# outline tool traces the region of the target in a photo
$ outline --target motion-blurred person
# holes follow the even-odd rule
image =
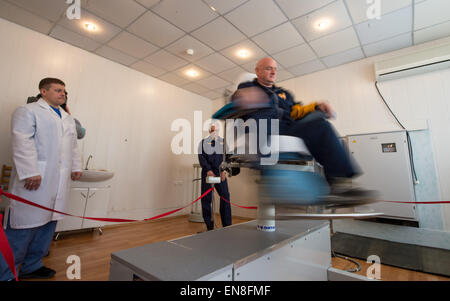
[[[241,83],[231,100],[237,102],[243,107],[247,104],[270,103],[270,109],[266,109],[256,113],[255,118],[274,119],[279,119],[280,135],[294,136],[302,139],[317,162],[323,166],[325,175],[331,189],[331,194],[343,197],[372,197],[375,192],[351,187],[345,179],[352,178],[360,173],[356,166],[352,163],[350,157],[339,140],[333,127],[326,119],[334,117],[335,113],[329,104],[325,102],[316,102],[306,105],[294,102],[293,96],[286,90],[275,85],[277,70],[277,64],[271,57],[261,59],[257,64],[255,70],[257,78],[252,81]],[[264,94],[263,98],[260,93]]]

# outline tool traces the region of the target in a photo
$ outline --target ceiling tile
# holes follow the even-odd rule
[[[279,82],[287,80],[292,78],[296,76],[290,72],[286,70],[279,70],[277,73],[277,82]]]
[[[425,42],[450,36],[450,0],[375,0],[380,3],[381,19],[369,18],[368,12],[372,9],[374,0],[166,0],[82,0],[81,20],[70,20],[64,15],[70,5],[64,0],[0,0],[0,17],[104,57],[117,63],[129,66],[177,86],[194,83],[207,89],[201,94],[210,96],[219,94],[242,74],[246,72],[254,73],[254,67],[258,60],[267,56],[273,57],[279,65],[278,81],[339,65],[368,56],[373,56]],[[317,18],[325,16],[335,21],[327,31],[319,32],[313,29]],[[85,21],[95,22],[100,30],[94,33],[85,30]],[[190,68],[196,68],[201,74],[195,78],[188,78],[184,72]],[[253,54],[245,59],[237,58],[237,51],[245,48]],[[194,55],[187,55],[186,49],[194,49]],[[200,91],[197,86],[191,84],[191,90]]]
[[[214,75],[211,76],[195,82],[197,83],[207,88],[209,89],[207,90],[213,90],[225,87],[231,84],[230,83],[230,82],[224,80]]]
[[[46,34],[49,32],[53,25],[49,20],[33,14],[3,0],[0,0],[0,17],[15,23],[37,31]]]
[[[249,37],[250,37],[272,28],[288,20],[287,19],[277,5],[271,0],[250,0],[250,1],[239,7],[240,8],[229,13],[224,17],[226,18]]]
[[[326,57],[322,58],[322,60],[325,64],[328,67],[332,67],[340,65],[354,61],[362,59],[365,57],[360,47],[358,47],[343,52]]]
[[[186,85],[182,86],[182,88],[197,94],[200,94],[208,92],[209,90],[201,85],[197,83],[193,82]]]
[[[245,64],[249,62],[265,57],[266,53],[263,51],[255,44],[249,40],[244,41],[232,46],[221,51],[221,53],[234,62],[239,65]],[[249,51],[250,55],[245,58],[239,57],[237,54],[239,51],[244,49]]]
[[[193,62],[214,52],[212,49],[200,42],[196,39],[186,34],[184,37],[178,40],[167,47],[165,49],[174,54],[187,60]],[[194,54],[189,56],[185,50],[190,49],[194,50]]]
[[[412,46],[412,33],[407,33],[392,38],[371,44],[369,44],[363,47],[364,51],[367,56],[373,56],[392,51]]]
[[[190,34],[196,38],[217,51],[246,39],[244,35],[225,19],[221,17],[207,24],[195,31]]]
[[[287,70],[296,76],[301,76],[309,73],[313,73],[321,70],[326,69],[326,67],[321,61],[317,60],[315,60],[295,66],[292,67]]]
[[[177,28],[165,20],[153,13],[149,11],[142,16],[127,28],[127,30],[148,41],[158,46],[163,47],[173,42],[184,35],[183,31]]]
[[[282,66],[286,68],[301,64],[312,60],[316,58],[316,56],[308,44],[302,44],[304,45],[297,46],[273,55],[274,59],[278,61]]]
[[[292,22],[299,30],[303,36],[307,41],[311,41],[331,33],[339,31],[352,25],[351,20],[347,12],[347,10],[342,0],[339,0],[329,5],[303,17],[293,20]],[[321,21],[325,21],[329,22],[329,27],[325,29],[321,30],[316,27]]]
[[[123,28],[128,26],[142,14],[147,10],[144,7],[132,0],[98,0],[94,1],[83,1],[82,6],[91,12],[101,17],[110,22]]]
[[[168,73],[161,76],[158,78],[173,85],[177,86],[181,86],[187,84],[189,81],[183,78],[172,72],[170,73]]]
[[[106,58],[124,65],[128,66],[136,62],[138,59],[123,53],[117,50],[112,48],[105,45],[96,50],[95,53],[96,53]]]
[[[239,66],[237,66],[233,68],[226,71],[222,72],[216,75],[232,83],[236,81],[239,77],[241,75],[247,72],[246,70]]]
[[[246,2],[247,0],[225,0],[227,1],[219,0],[205,0],[205,3],[215,8],[217,12],[221,14],[225,14],[231,10]]]
[[[151,10],[153,11],[173,24],[185,31],[189,32],[207,23],[217,17],[219,17],[217,13],[213,11],[210,7],[200,0],[165,0]]]
[[[353,27],[350,27],[346,29],[339,32],[335,33],[329,35],[313,41],[310,43],[311,47],[315,50],[319,57],[323,57],[338,53],[360,46],[358,39]]]
[[[144,73],[153,77],[157,77],[162,75],[162,74],[166,73],[166,71],[162,69],[147,62],[143,61],[138,61],[138,62],[130,66],[132,68],[139,71]]]
[[[96,41],[101,43],[105,43],[109,41],[121,31],[122,29],[106,21],[101,18],[94,15],[83,9],[81,9],[81,19],[77,20],[78,19],[70,20],[67,18],[63,18],[57,23],[60,25],[72,31],[92,39]],[[94,32],[90,32],[86,30],[85,25],[86,22],[90,22],[95,24],[97,26],[98,30]]]
[[[385,15],[379,20],[370,20],[359,24],[355,26],[357,32],[360,39],[362,45],[365,45],[386,39],[401,34],[406,33],[411,31],[412,27],[412,7],[408,7]]]
[[[212,74],[205,70],[195,65],[191,64],[190,65],[183,67],[173,72],[177,75],[180,76],[185,79],[189,81],[196,81],[207,77],[211,75]],[[190,70],[194,70],[199,73],[198,74],[196,77],[191,77],[186,74],[187,70],[188,72]]]
[[[428,0],[415,5],[415,19],[414,30],[418,30],[430,26],[445,22],[450,20],[450,1],[446,0]]]
[[[238,86],[238,84],[233,84],[231,85],[221,89],[217,89],[216,92],[221,93],[227,92],[227,91],[232,93],[236,91]]]
[[[35,1],[37,0],[32,1],[28,0],[10,0],[8,1],[34,14],[54,22],[58,21],[66,12],[69,6],[66,1],[56,0],[43,0]]]
[[[369,20],[369,17],[374,14],[373,8],[376,8],[373,3],[375,2],[370,3],[366,1],[356,0],[346,0],[347,5],[351,15],[355,24],[358,24]],[[409,0],[380,0],[380,14],[383,15],[394,11],[411,5],[413,1]]]
[[[214,100],[222,97],[223,95],[220,93],[216,91],[207,91],[209,92],[202,93],[201,96],[203,96],[209,99]]]
[[[414,33],[414,43],[417,44],[439,39],[450,36],[450,22],[446,22],[430,27],[419,30],[415,32]]]
[[[109,46],[125,53],[134,57],[142,59],[143,58],[158,50],[159,49],[155,46],[129,33],[124,31],[108,43]]]
[[[240,66],[245,70],[246,73],[255,73],[255,68],[257,64],[258,60],[254,60],[252,61],[247,63],[243,65]]]
[[[93,51],[98,48],[101,44],[84,36],[80,35],[65,28],[61,26],[57,25],[51,30],[50,36],[70,44],[89,51]]]
[[[290,19],[305,15],[330,3],[336,0],[312,0],[314,1],[308,0],[275,0]]]
[[[196,61],[196,65],[197,65],[206,70],[213,73],[219,73],[226,70],[230,69],[236,66],[233,62],[226,58],[222,55],[218,53],[215,53],[211,55]]]
[[[147,8],[151,8],[155,6],[156,5],[158,5],[161,0],[136,0],[137,2],[141,4]]]
[[[190,63],[189,62],[178,57],[164,50],[161,50],[144,59],[148,62],[163,69],[170,71],[177,69],[186,65]]]
[[[303,44],[305,41],[290,22],[287,22],[283,24],[263,33],[252,38],[253,41],[270,54],[273,54],[292,47],[298,45]]]

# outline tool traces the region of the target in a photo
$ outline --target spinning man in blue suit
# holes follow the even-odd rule
[[[199,143],[199,162],[202,168],[201,179],[201,191],[203,195],[207,190],[211,188],[211,184],[206,183],[207,177],[221,177],[221,184],[214,184],[218,194],[224,198],[220,198],[220,212],[222,225],[223,227],[230,226],[232,223],[230,203],[223,200],[225,199],[229,201],[230,198],[225,171],[220,172],[220,166],[223,160],[223,138],[218,136],[218,129],[216,124],[211,124],[209,131],[210,135]],[[214,229],[214,223],[211,219],[211,214],[212,191],[202,199],[202,212],[203,218],[208,230],[209,231]]]

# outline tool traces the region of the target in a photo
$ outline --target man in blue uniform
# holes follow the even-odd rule
[[[224,198],[220,198],[220,212],[222,225],[223,227],[230,226],[232,223],[230,203],[226,202],[225,199],[229,202],[230,198],[225,171],[220,171],[220,166],[223,160],[223,138],[218,136],[218,130],[215,124],[212,124],[209,131],[210,135],[201,141],[199,147],[199,152],[198,156],[202,171],[201,175],[202,179],[201,184],[201,191],[203,195],[207,190],[211,188],[211,184],[206,183],[207,177],[221,177],[221,184],[213,184],[218,194]],[[208,231],[214,229],[214,224],[211,219],[211,215],[212,191],[202,199],[202,215]]]
[[[336,116],[330,105],[325,102],[314,102],[308,105],[294,102],[293,96],[286,90],[275,85],[277,70],[277,64],[272,58],[268,57],[260,60],[257,64],[255,70],[257,77],[254,81],[241,83],[233,96],[231,101],[239,101],[244,104],[266,102],[272,104],[269,109],[261,110],[249,116],[249,118],[262,119],[279,119],[280,134],[298,137],[302,139],[315,159],[324,167],[324,172],[331,189],[331,194],[344,197],[372,197],[374,192],[348,186],[346,179],[354,177],[360,174],[359,168],[351,161],[350,157],[340,142],[334,128],[326,119]]]

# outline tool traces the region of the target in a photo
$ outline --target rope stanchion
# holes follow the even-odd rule
[[[186,208],[196,203],[214,190],[213,186],[198,198],[189,204],[183,207],[149,218],[142,220],[112,218],[90,217],[84,217],[70,214],[55,210],[32,202],[12,194],[5,192],[0,188],[0,196],[3,195],[10,199],[35,207],[44,210],[68,216],[97,221],[122,223],[129,222],[151,221],[173,214]],[[14,256],[4,231],[3,232],[3,227],[0,227],[0,251],[17,281],[17,274],[15,266]],[[404,204],[450,204],[450,201],[417,202],[386,201],[382,201],[384,202]],[[259,208],[255,206],[241,206],[231,202],[222,196],[220,196],[221,199],[234,206],[245,209],[254,210]],[[2,221],[3,217],[0,213],[0,224]]]
[[[126,219],[112,218],[90,217],[84,217],[70,214],[49,208],[35,203],[17,196],[9,193],[5,192],[0,188],[0,195],[4,195],[9,198],[16,201],[35,207],[48,211],[60,214],[67,216],[75,217],[83,219],[98,221],[109,222],[119,222],[117,223],[133,222],[146,221],[158,219],[172,214],[176,212],[180,211],[192,205],[204,197],[208,194],[213,190],[212,188],[207,191],[201,196],[195,200],[191,203],[183,207],[173,210],[169,212],[158,215],[157,216],[142,220]]]
[[[44,210],[57,213],[68,216],[91,220],[109,222],[117,222],[121,223],[130,222],[137,222],[142,220],[125,219],[107,218],[83,217],[70,214],[55,210],[32,202],[12,194],[5,192],[0,188],[0,196],[3,195],[13,200],[38,208]],[[16,281],[18,281],[16,268],[15,267],[15,262],[14,255],[12,251],[2,226],[2,221],[3,217],[0,213],[0,251],[14,276]],[[189,204],[183,207],[146,219],[141,221],[147,221],[154,220],[170,215],[174,213],[182,210],[194,204],[198,201],[203,198],[213,190],[213,187],[203,194],[198,198]]]

